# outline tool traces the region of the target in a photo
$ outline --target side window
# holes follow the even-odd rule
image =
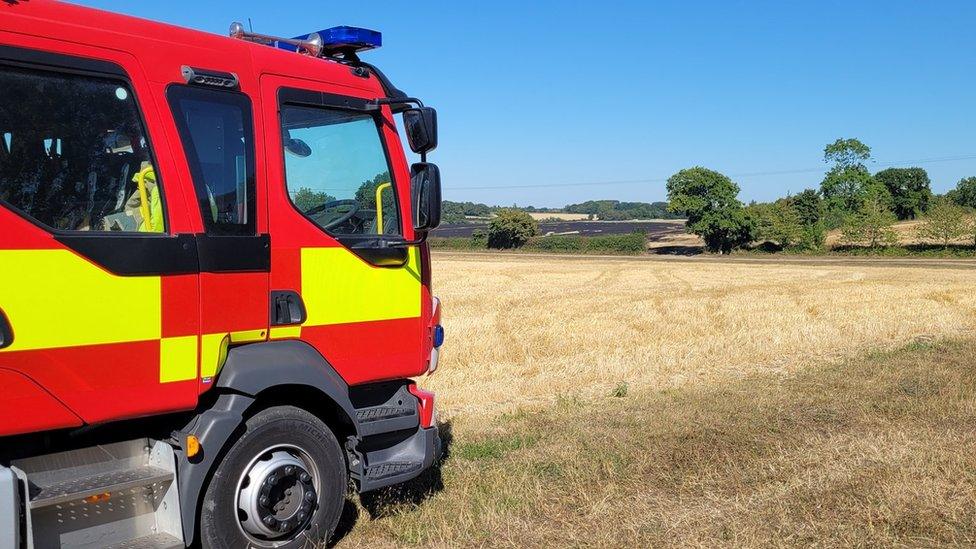
[[[281,108],[282,133],[287,190],[295,206],[316,225],[334,235],[401,235],[400,213],[386,153],[382,143],[376,119],[367,114],[326,108],[286,105]]]
[[[204,225],[208,234],[223,235],[256,235],[256,202],[254,145],[251,102],[245,94],[184,86],[171,86],[167,93],[191,171]]]
[[[164,233],[166,229],[162,191],[152,160],[151,150],[133,93],[126,82],[114,79],[0,66],[0,200],[47,227],[62,231],[110,231]]]

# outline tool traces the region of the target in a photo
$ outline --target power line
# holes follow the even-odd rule
[[[497,190],[535,188],[552,188],[619,185],[647,183],[665,183],[669,177],[656,177],[640,179],[563,183],[551,183],[508,185],[495,185],[456,187],[452,186],[450,190]],[[913,165],[976,159],[976,155],[960,155],[956,156],[935,157],[915,160],[899,161],[872,162],[872,165],[880,167],[888,167],[900,165]],[[791,175],[809,173],[825,173],[824,166],[815,168],[810,168],[749,172],[729,174],[730,178],[743,178],[782,175]]]

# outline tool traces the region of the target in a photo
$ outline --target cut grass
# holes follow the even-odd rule
[[[896,348],[919,338],[976,337],[976,274],[968,270],[917,269],[876,266],[667,262],[620,259],[569,259],[517,256],[478,256],[435,254],[434,290],[443,300],[446,340],[438,373],[421,383],[438,393],[438,407],[449,416],[491,416],[560,399],[569,407],[573,398],[604,398],[626,381],[629,392],[727,383],[757,371],[793,372],[811,361],[840,359],[872,349]]]
[[[811,365],[797,373],[755,372],[728,383],[708,385],[693,384],[671,390],[633,390],[618,398],[561,400],[544,407],[513,412],[488,423],[458,416],[446,427],[454,439],[442,467],[407,489],[430,495],[405,504],[371,497],[372,521],[364,516],[342,547],[411,546],[781,546],[785,545],[862,546],[976,544],[976,407],[976,341],[914,344],[893,352],[874,352],[856,359]]]
[[[422,546],[606,546],[927,545],[976,543],[976,435],[972,427],[976,413],[976,296],[973,270],[892,268],[887,266],[719,263],[436,253],[434,290],[443,300],[447,339],[438,373],[420,383],[436,391],[449,451],[443,467],[394,492],[364,496],[359,519],[340,543],[351,547]]]

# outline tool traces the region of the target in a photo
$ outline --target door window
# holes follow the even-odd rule
[[[152,159],[151,149],[134,96],[128,84],[122,80],[17,68],[0,67],[0,88],[3,98],[0,111],[0,200],[41,224],[59,231],[110,231],[164,233],[166,229],[162,192]]]
[[[285,104],[281,111],[282,134],[287,190],[294,205],[312,222],[333,235],[401,235],[400,214],[387,156],[380,135],[376,119],[369,114],[335,109],[289,105]]]
[[[250,100],[244,94],[183,86],[172,86],[167,93],[191,170],[205,228],[207,233],[217,235],[256,235],[255,172],[253,130]]]

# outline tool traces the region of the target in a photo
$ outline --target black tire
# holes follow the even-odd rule
[[[246,421],[244,434],[235,441],[218,464],[206,490],[200,515],[200,536],[202,547],[209,548],[273,547],[288,548],[315,546],[328,541],[336,527],[343,507],[347,488],[346,464],[338,442],[329,427],[309,412],[290,406],[278,406],[264,409]],[[271,539],[246,533],[241,521],[238,506],[239,487],[246,471],[252,471],[253,463],[269,448],[277,449],[277,445],[299,448],[316,468],[315,496],[316,506],[310,511],[311,517],[303,520],[300,529],[282,539]],[[310,500],[314,494],[307,494]],[[250,485],[249,479],[243,483]]]

